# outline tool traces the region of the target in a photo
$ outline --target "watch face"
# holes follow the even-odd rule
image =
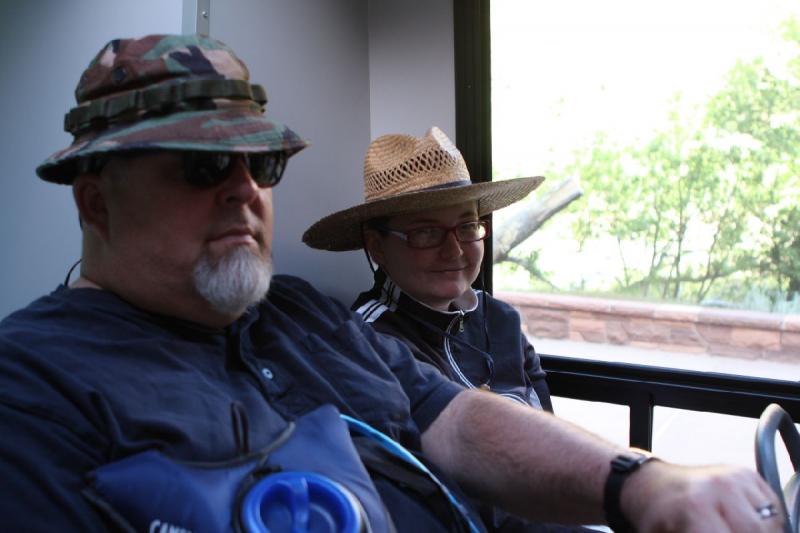
[[[650,459],[650,456],[640,453],[631,451],[618,455],[612,462],[612,469],[619,472],[629,472],[634,470],[649,459]]]

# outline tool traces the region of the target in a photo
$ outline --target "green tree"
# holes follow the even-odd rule
[[[599,133],[593,145],[576,153],[575,159],[554,177],[580,176],[584,196],[559,215],[571,217],[573,237],[582,245],[592,240],[611,237],[615,241],[622,269],[610,274],[612,291],[624,294],[699,302],[714,294],[729,298],[742,298],[748,286],[756,284],[789,297],[800,289],[800,210],[796,206],[800,193],[800,22],[792,18],[783,25],[783,38],[795,48],[793,58],[777,70],[762,59],[738,62],[729,72],[724,85],[694,116],[682,110],[680,94],[675,97],[666,128],[653,134],[652,139],[635,146],[617,146],[606,133]],[[515,258],[517,264],[528,265],[537,276],[542,276],[533,257]]]
[[[761,60],[738,64],[729,74],[726,87],[711,99],[708,108],[708,124],[717,130],[717,137],[730,142],[727,155],[736,166],[738,177],[747,194],[739,199],[754,220],[752,225],[760,230],[760,235],[752,235],[752,241],[758,243],[752,251],[753,258],[751,272],[789,297],[800,288],[800,227],[796,204],[800,194],[800,21],[791,18],[783,24],[783,36],[787,43],[794,45],[795,56],[786,64],[784,75],[779,76]]]

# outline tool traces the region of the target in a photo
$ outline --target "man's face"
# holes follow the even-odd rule
[[[101,180],[108,211],[105,251],[117,279],[113,282],[123,284],[118,292],[149,309],[164,304],[193,305],[198,298],[211,305],[213,311],[225,315],[237,316],[249,305],[262,298],[269,285],[272,226],[271,189],[259,187],[252,179],[242,158],[237,158],[224,182],[208,188],[198,188],[189,184],[183,177],[182,159],[177,153],[164,152],[111,160],[103,171]]]
[[[452,232],[448,233],[445,240],[440,246],[426,249],[411,249],[402,238],[395,235],[369,231],[367,239],[369,253],[399,287],[411,296],[431,307],[442,310],[447,310],[451,302],[466,292],[477,277],[483,256],[484,246],[482,241],[463,243],[458,241]],[[389,229],[402,232],[430,226],[454,226],[460,223],[479,220],[474,201],[450,207],[427,210],[405,215],[391,217],[385,225]]]

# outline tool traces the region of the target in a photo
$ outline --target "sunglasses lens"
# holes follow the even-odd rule
[[[184,163],[184,175],[187,182],[193,186],[200,188],[206,188],[216,186],[228,177],[230,166],[233,161],[233,155],[226,153],[202,152],[189,152],[185,154]]]
[[[286,164],[286,152],[278,152],[247,154],[242,154],[219,152],[187,152],[184,156],[184,174],[188,183],[195,187],[202,188],[207,188],[215,186],[226,180],[237,157],[243,157],[253,180],[261,187],[271,187],[276,185],[282,177]]]
[[[285,152],[272,152],[268,153],[249,154],[248,157],[250,173],[256,183],[262,187],[272,187],[278,184],[283,174],[286,164],[286,156]]]

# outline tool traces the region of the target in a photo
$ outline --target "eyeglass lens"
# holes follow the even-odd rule
[[[406,232],[407,242],[410,247],[417,248],[429,248],[441,245],[445,240],[448,233],[453,232],[459,242],[473,242],[485,239],[488,236],[489,224],[487,220],[466,222],[453,227],[432,226],[430,227],[420,228]]]
[[[261,187],[272,187],[278,184],[285,170],[287,157],[285,152],[276,152],[244,154],[217,152],[196,152],[185,152],[183,162],[185,179],[192,185],[199,188],[206,188],[216,186],[228,178],[232,166],[238,157],[242,157],[254,181]]]

